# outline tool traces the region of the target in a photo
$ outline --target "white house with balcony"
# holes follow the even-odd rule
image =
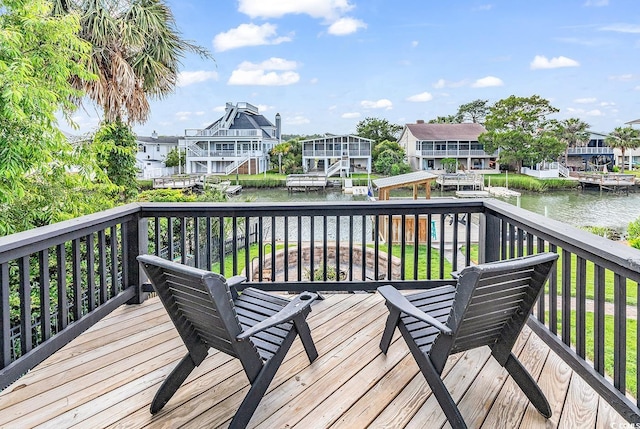
[[[227,102],[224,115],[211,125],[203,129],[185,129],[185,135],[180,141],[180,148],[186,152],[186,174],[229,174],[237,172],[243,174],[253,174],[265,172],[269,167],[269,151],[277,144],[281,142],[281,121],[279,113],[275,117],[275,125],[259,112],[258,107],[245,102],[234,104]]]
[[[354,172],[362,172],[371,173],[372,161],[371,151],[372,151],[373,140],[351,135],[328,135],[318,138],[301,140],[303,170],[306,172],[321,172],[328,177],[338,174],[341,176],[347,176]]]
[[[486,153],[483,144],[478,141],[479,135],[486,131],[483,125],[476,123],[444,124],[431,124],[420,120],[415,123],[405,125],[397,142],[405,149],[409,163],[414,170],[431,170],[440,171],[444,170],[443,159],[457,159],[458,169],[480,174],[497,172],[499,168],[497,161],[497,153]]]

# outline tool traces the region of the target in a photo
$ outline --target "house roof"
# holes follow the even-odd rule
[[[419,140],[466,140],[473,141],[478,139],[478,136],[487,130],[481,124],[475,123],[445,124],[415,123],[417,124],[407,124],[406,126],[415,138]]]
[[[640,119],[635,119],[637,120],[633,120],[625,123],[626,124],[632,125],[633,124],[640,124]]]
[[[155,137],[149,136],[137,136],[136,139],[137,141],[145,143],[166,144],[177,144],[180,137],[174,136],[159,136]]]
[[[414,184],[428,182],[436,179],[437,175],[422,170],[409,173],[388,177],[373,180],[372,182],[377,189],[386,188],[392,188],[411,185]]]

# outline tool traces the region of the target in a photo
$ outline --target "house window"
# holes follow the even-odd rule
[[[158,145],[156,145],[156,151],[159,152],[160,152],[160,146]]]

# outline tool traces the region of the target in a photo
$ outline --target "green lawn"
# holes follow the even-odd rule
[[[594,262],[586,261],[586,293],[587,299],[594,299]],[[613,303],[614,299],[614,273],[608,270],[605,273],[605,301]],[[629,282],[627,286],[627,305],[637,305],[637,288],[634,283]],[[573,280],[571,288],[571,296],[575,297],[576,291],[575,285],[577,261],[577,256],[572,254],[571,263],[571,276]],[[559,258],[556,266],[558,278],[558,295],[562,294],[561,285],[560,287],[563,262],[562,250],[558,247]],[[471,245],[471,261],[478,262],[478,244]],[[547,286],[546,292],[549,291]],[[463,253],[465,251],[463,247]]]

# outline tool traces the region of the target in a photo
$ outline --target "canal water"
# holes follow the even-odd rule
[[[523,193],[519,199],[513,197],[500,199],[514,205],[519,205],[523,208],[578,227],[593,226],[599,226],[611,228],[623,234],[629,223],[640,217],[640,193],[631,193],[627,195],[620,195],[609,192],[571,190],[540,193]],[[230,200],[240,202],[248,201],[267,202],[295,202],[326,201],[334,203],[366,200],[366,196],[357,196],[343,193],[339,190],[335,190],[304,192],[289,192],[283,189],[243,189],[241,193]],[[455,196],[455,193],[444,193],[434,192],[433,196]],[[393,196],[404,196],[399,190]],[[405,197],[410,197],[412,192],[408,191]]]

